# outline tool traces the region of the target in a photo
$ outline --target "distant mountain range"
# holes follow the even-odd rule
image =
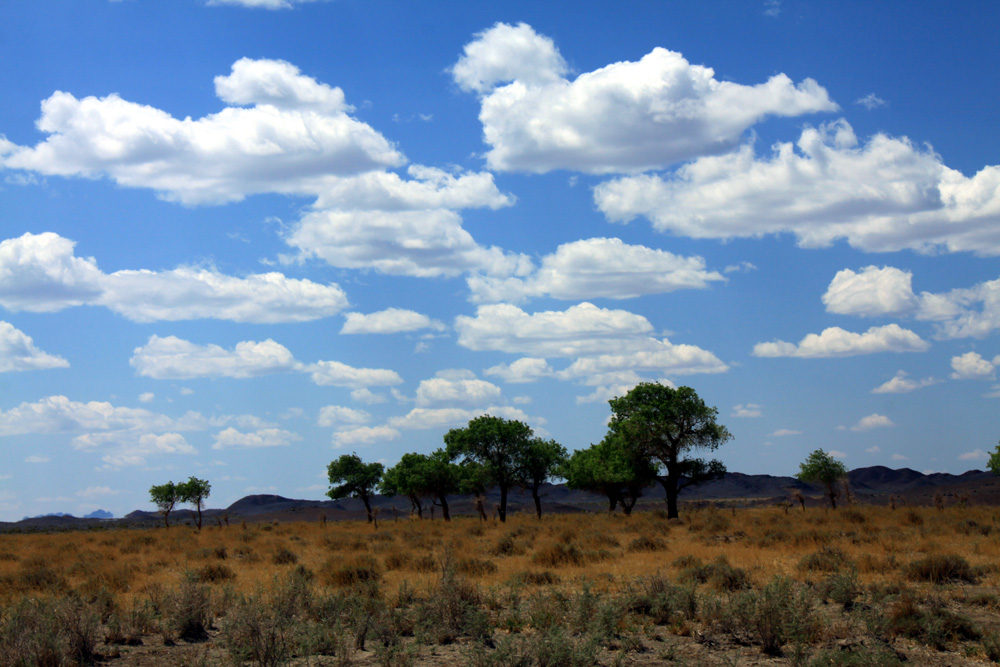
[[[103,509],[99,509],[82,517],[84,519],[110,519],[115,518],[113,514]],[[73,515],[68,513],[50,513],[33,517],[24,517],[23,521],[29,521],[33,519],[40,519],[50,517],[62,517],[77,518]]]
[[[891,494],[900,504],[930,505],[939,493],[949,505],[959,502],[1000,506],[1000,477],[975,469],[959,475],[944,473],[924,474],[908,468],[892,469],[881,465],[850,470],[848,477],[852,493],[858,503],[887,505]],[[203,510],[203,525],[239,522],[363,519],[366,513],[360,500],[305,500],[265,494],[246,496],[224,509]],[[789,500],[792,491],[797,490],[807,498],[807,505],[820,506],[826,504],[822,489],[788,476],[754,475],[730,472],[724,478],[684,489],[680,495],[681,503],[723,503],[727,505],[762,506]],[[112,514],[99,510],[81,518],[61,513],[29,518],[15,523],[0,522],[0,531],[61,529],[103,524],[130,526],[163,525],[162,515],[155,511],[137,510],[111,522]],[[601,495],[568,489],[564,484],[547,484],[542,487],[544,513],[559,513],[607,510],[608,500]],[[376,496],[372,504],[379,512],[380,521],[408,517],[411,505],[407,498]],[[515,488],[508,499],[510,512],[534,512],[529,493]],[[648,488],[636,509],[651,509],[663,506],[663,490],[658,484]],[[472,496],[453,496],[448,499],[453,515],[476,514]],[[179,508],[170,514],[170,524],[194,523],[194,511]],[[494,489],[487,497],[488,509],[499,500],[499,493]],[[425,505],[425,518],[440,514],[428,501]]]

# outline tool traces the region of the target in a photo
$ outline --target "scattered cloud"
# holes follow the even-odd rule
[[[371,414],[365,411],[342,406],[331,405],[321,408],[317,422],[317,425],[327,427],[331,426],[354,425],[360,425],[367,424],[372,418]]]
[[[487,375],[496,376],[509,383],[530,383],[546,377],[555,377],[555,372],[544,358],[532,357],[523,357],[509,364],[501,364],[488,368],[483,372]]]
[[[958,456],[958,460],[963,461],[986,461],[990,459],[990,454],[979,448],[975,449],[975,450],[963,453]]]
[[[489,350],[540,358],[553,357],[574,359],[570,366],[557,373],[558,377],[571,380],[624,371],[656,372],[660,375],[725,372],[729,368],[710,352],[691,345],[676,345],[667,340],[654,338],[651,324],[646,318],[627,311],[604,309],[584,301],[563,311],[544,311],[530,314],[512,304],[496,304],[477,307],[476,317],[459,316],[455,322],[459,345],[475,351]]]
[[[25,462],[28,463],[35,464],[46,463],[51,461],[50,457],[38,455],[32,455],[25,458]]]
[[[971,351],[959,356],[953,357],[951,361],[952,372],[951,379],[968,380],[991,380],[995,378],[995,367],[1000,361],[1000,355],[991,362],[983,358],[978,352]]]
[[[214,269],[182,267],[168,271],[124,270],[108,274],[102,273],[94,259],[77,257],[74,252],[75,242],[50,232],[35,235],[30,233],[0,242],[0,304],[12,311],[53,312],[79,305],[103,306],[135,322],[171,321],[209,318],[241,322],[268,323],[308,321],[337,314],[347,305],[347,297],[338,285],[323,285],[307,280],[290,279],[280,273],[255,274],[242,278],[225,275]]]
[[[887,106],[887,102],[879,97],[874,93],[869,93],[869,94],[856,100],[855,99],[855,104],[859,105],[869,110],[872,110],[880,107]]]
[[[695,159],[668,176],[652,174],[625,177],[599,184],[594,191],[596,205],[611,222],[626,222],[638,216],[647,217],[657,230],[694,238],[734,239],[784,233],[796,235],[800,248],[827,247],[842,238],[852,247],[867,252],[887,252],[908,249],[923,253],[970,252],[983,256],[1000,256],[1000,230],[994,222],[1000,207],[1000,166],[986,166],[971,178],[942,164],[938,155],[929,148],[921,149],[908,140],[877,134],[861,147],[849,123],[843,120],[804,129],[797,143],[776,143],[769,158],[758,159],[751,143],[731,153]]]
[[[261,342],[245,341],[236,344],[233,350],[227,350],[217,345],[198,345],[173,336],[161,337],[153,335],[144,346],[135,348],[130,364],[139,375],[159,379],[183,379],[215,377],[247,378],[297,370],[301,367],[288,349],[270,339]]]
[[[905,371],[899,370],[894,377],[881,385],[873,389],[871,393],[876,394],[884,394],[907,393],[936,384],[940,381],[932,377],[917,380],[910,379]]]
[[[139,395],[138,400],[142,403],[148,403],[152,402],[155,398],[155,394],[151,392],[144,392]]]
[[[889,352],[923,352],[929,348],[929,344],[912,331],[902,328],[895,324],[882,326],[869,328],[867,332],[860,334],[847,331],[838,327],[827,328],[821,334],[809,334],[797,344],[781,341],[755,344],[753,351],[755,357],[783,357],[816,358],[843,357]]]
[[[762,416],[761,406],[753,403],[746,404],[734,405],[731,415],[732,417],[745,418],[757,418]]]
[[[475,374],[467,370],[458,369],[439,371],[434,378],[421,381],[416,392],[416,406],[420,407],[484,405],[498,402],[501,397],[501,389],[494,384],[476,378]]]
[[[480,120],[490,149],[485,156],[491,170],[544,172],[561,169],[593,173],[627,173],[656,169],[703,155],[723,153],[737,145],[748,128],[770,115],[791,116],[838,109],[825,90],[810,78],[796,85],[784,74],[777,74],[764,83],[748,86],[716,79],[713,69],[689,63],[680,53],[657,47],[637,62],[617,62],[568,80],[568,67],[551,38],[536,33],[528,24],[495,24],[464,47],[464,53],[450,71],[460,89],[478,94],[481,103]]]
[[[289,446],[292,442],[302,440],[299,435],[285,430],[274,428],[262,429],[252,433],[243,433],[232,427],[228,427],[215,436],[216,443],[211,447],[216,450],[235,447],[240,448],[258,448],[281,447]]]
[[[782,428],[775,431],[770,435],[773,437],[780,437],[800,435],[803,433],[799,430],[786,429]]]
[[[233,202],[257,193],[316,194],[330,178],[403,165],[405,159],[390,141],[366,124],[351,117],[342,89],[317,82],[286,61],[242,59],[234,63],[230,75],[215,77],[215,94],[230,106],[198,119],[178,119],[159,109],[123,99],[116,94],[78,99],[68,92],[57,92],[42,102],[42,114],[36,125],[48,138],[33,147],[15,147],[0,158],[2,167],[53,176],[109,177],[121,186],[153,189],[166,199],[191,205]]]
[[[370,314],[364,314],[356,312],[345,313],[346,320],[340,333],[345,334],[387,334],[417,331],[425,329],[441,331],[446,328],[443,323],[411,310],[395,308],[391,308]]]
[[[528,299],[546,296],[566,300],[575,300],[601,298],[626,299],[648,294],[666,293],[682,289],[700,289],[708,287],[711,282],[725,280],[720,273],[706,270],[702,257],[681,257],[666,251],[638,245],[629,245],[617,238],[592,238],[559,245],[555,253],[542,258],[540,267],[528,275],[503,278],[476,274],[467,279],[474,302],[486,303],[507,302],[522,302]]]
[[[4,321],[0,321],[0,373],[58,368],[69,368],[69,362],[61,357],[44,352],[36,347],[32,338],[9,323]],[[0,278],[3,275],[0,269]]]
[[[861,432],[879,428],[885,428],[895,426],[895,424],[886,416],[875,413],[863,418],[849,430]]]
[[[912,274],[892,267],[884,267],[868,266],[857,273],[849,269],[845,269],[837,273],[822,298],[828,312],[848,315],[871,316],[902,315],[911,313],[916,309],[917,299],[912,290]]]
[[[206,0],[206,6],[236,6],[254,9],[263,9],[272,10],[291,9],[300,4],[304,4],[312,2],[325,2],[330,0]]]
[[[398,439],[401,434],[397,429],[387,426],[378,426],[372,427],[362,426],[357,428],[334,432],[332,439],[334,448],[342,448],[360,446],[365,446],[381,442],[386,442]]]

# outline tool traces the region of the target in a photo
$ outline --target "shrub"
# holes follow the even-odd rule
[[[823,546],[819,551],[806,555],[799,561],[798,569],[807,571],[830,572],[835,573],[841,571],[849,564],[849,560],[845,554],[839,549],[835,547]]]
[[[490,555],[498,557],[504,557],[523,554],[526,550],[520,543],[515,540],[515,536],[510,532],[500,538],[489,551]]]
[[[886,631],[893,635],[903,636],[916,640],[940,650],[946,649],[949,642],[968,640],[978,640],[981,635],[978,629],[971,620],[966,617],[948,610],[942,601],[934,600],[925,608],[921,607],[912,595],[904,594],[888,607],[886,614],[887,620]]]
[[[275,552],[272,557],[272,562],[276,565],[285,565],[296,564],[298,561],[298,556],[293,552],[283,547]]]
[[[546,569],[541,571],[522,571],[517,573],[510,578],[510,583],[517,585],[546,586],[560,583],[561,579],[558,575]]]
[[[683,587],[672,584],[663,577],[657,575],[640,581],[640,590],[632,592],[628,605],[630,611],[649,617],[656,625],[664,625],[686,619],[693,619],[696,615],[698,603],[695,588],[691,586]]]
[[[558,542],[535,552],[531,558],[534,563],[549,567],[557,567],[570,565],[575,566],[582,566],[585,562],[585,558],[583,553],[575,544],[571,543]]]
[[[640,536],[631,541],[626,549],[630,552],[654,552],[664,550],[668,547],[663,539],[656,537]]]
[[[455,565],[456,572],[462,574],[470,576],[481,576],[496,573],[498,570],[498,566],[490,560],[479,559],[475,558],[461,559]]]
[[[261,667],[276,667],[288,663],[294,634],[295,620],[281,599],[269,601],[251,597],[240,599],[227,616],[223,628],[223,641],[231,659],[235,665],[243,665],[248,661]]]
[[[206,631],[210,624],[210,610],[208,589],[194,578],[186,578],[177,590],[164,597],[163,604],[163,624],[161,628],[165,637],[174,637],[190,640],[201,640],[207,635]]]
[[[964,557],[954,554],[931,554],[910,563],[904,570],[904,575],[909,579],[915,581],[925,581],[938,584],[954,582],[969,583],[973,584],[978,582],[978,574]]]
[[[381,572],[375,559],[369,556],[359,556],[345,562],[338,559],[329,560],[320,571],[320,576],[325,583],[337,586],[351,586],[359,584],[378,583],[381,578]]]
[[[195,576],[198,582],[211,584],[225,582],[236,578],[235,572],[230,568],[224,564],[219,563],[217,564],[209,564],[204,566],[197,571]]]

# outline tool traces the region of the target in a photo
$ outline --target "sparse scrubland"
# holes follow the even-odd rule
[[[620,665],[956,665],[1000,662],[1000,509],[987,507],[909,508],[850,506],[835,510],[773,508],[686,510],[680,520],[667,520],[665,511],[532,517],[516,514],[503,523],[458,516],[453,521],[387,520],[375,527],[363,522],[234,525],[197,531],[191,527],[0,535],[0,665],[381,665],[470,665],[477,667]]]

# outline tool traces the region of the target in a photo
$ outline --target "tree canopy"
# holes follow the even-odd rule
[[[337,500],[348,497],[356,497],[361,499],[366,509],[367,517],[369,523],[373,521],[373,517],[370,499],[384,472],[384,467],[380,462],[364,463],[358,455],[354,453],[349,455],[343,455],[328,465],[328,476],[331,487],[326,494],[332,499]]]
[[[716,421],[718,410],[707,405],[692,388],[683,386],[676,389],[657,383],[640,383],[625,395],[608,401],[613,412],[609,432],[621,437],[658,462],[666,473],[659,479],[664,488],[669,518],[678,517],[677,497],[681,488],[724,475],[725,468],[722,462],[688,458],[689,451],[697,449],[714,450],[732,438],[727,428]]]
[[[824,487],[832,508],[836,510],[836,500],[839,495],[837,484],[847,477],[848,472],[844,464],[836,459],[830,454],[821,449],[817,449],[810,454],[804,462],[800,464],[800,471],[796,476],[799,480],[809,483],[818,484]]]
[[[656,479],[657,469],[648,456],[616,434],[610,434],[600,443],[575,452],[560,469],[560,474],[564,477],[569,488],[601,493],[609,498],[609,511],[613,511],[620,504],[625,514],[629,514],[646,487]]]
[[[166,528],[169,528],[169,514],[174,508],[176,504],[180,499],[176,485],[172,481],[164,484],[152,486],[149,491],[151,501],[157,506],[158,510],[163,514]]]
[[[444,437],[447,453],[452,459],[459,458],[469,459],[482,465],[490,481],[500,489],[499,518],[505,522],[508,492],[511,487],[522,482],[524,474],[524,457],[533,433],[532,429],[522,422],[489,415],[484,415],[471,420],[465,428],[451,429]]]
[[[567,449],[552,439],[531,438],[525,450],[524,456],[523,483],[531,492],[535,507],[537,517],[542,518],[541,498],[539,492],[541,485],[556,475],[558,470],[567,459]]]
[[[206,499],[210,496],[211,485],[207,480],[203,480],[192,476],[185,482],[176,485],[179,500],[194,506],[197,512],[197,527],[201,531],[202,523],[202,511]]]
[[[998,444],[990,455],[987,465],[987,468],[995,475],[1000,475],[1000,444]]]

